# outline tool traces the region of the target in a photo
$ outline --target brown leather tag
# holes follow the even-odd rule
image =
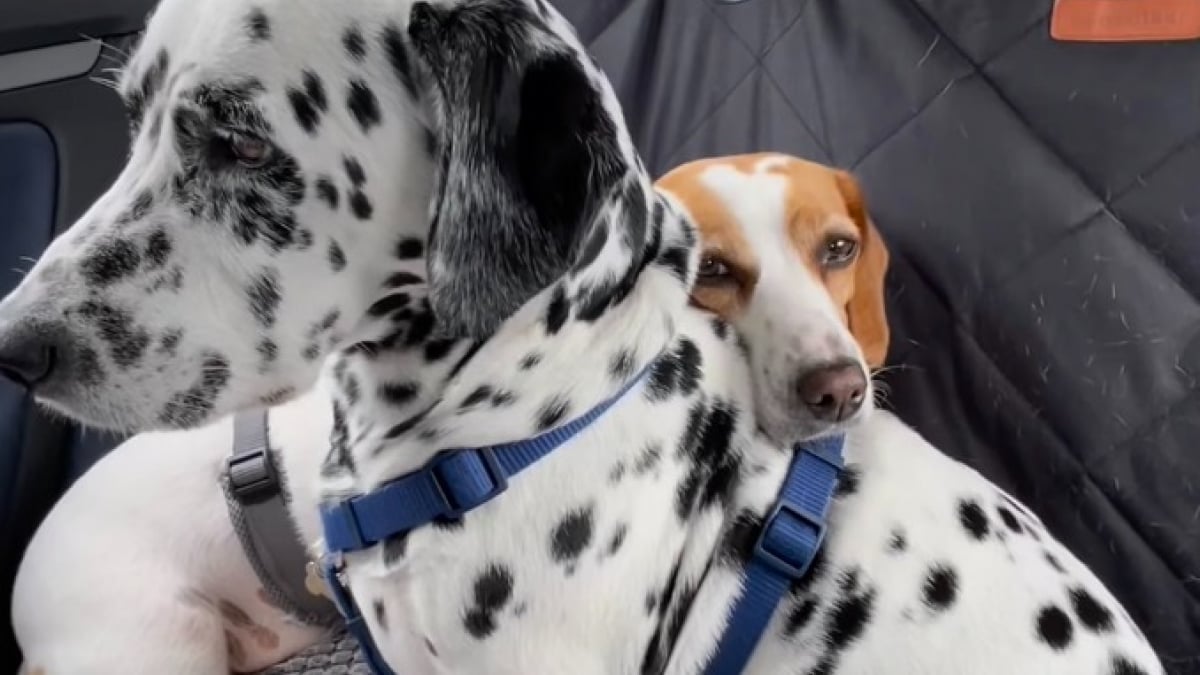
[[[1124,42],[1200,39],[1200,0],[1056,0],[1051,14],[1050,31],[1052,37],[1059,41]]]

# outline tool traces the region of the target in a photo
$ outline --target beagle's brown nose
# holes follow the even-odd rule
[[[803,373],[797,381],[797,393],[804,404],[816,418],[824,421],[835,422],[841,421],[851,416],[861,408],[867,386],[866,377],[861,366],[855,362],[836,362],[815,367]]]

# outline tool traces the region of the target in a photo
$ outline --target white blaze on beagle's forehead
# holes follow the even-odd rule
[[[703,242],[702,262],[691,300],[736,324],[750,351],[763,427],[779,442],[792,442],[826,432],[870,410],[869,368],[881,366],[887,352],[888,334],[883,302],[883,282],[888,253],[866,213],[859,188],[849,173],[786,155],[756,154],[699,160],[677,168],[659,180],[658,187],[681,202],[695,221]]]

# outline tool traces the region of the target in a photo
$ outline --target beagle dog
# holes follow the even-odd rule
[[[737,324],[740,333],[749,340],[759,423],[776,441],[813,437],[835,424],[851,422],[871,409],[863,403],[870,389],[868,369],[881,367],[887,355],[889,332],[884,309],[884,280],[889,253],[866,211],[858,182],[847,172],[791,156],[763,153],[697,160],[674,169],[657,181],[658,189],[675,197],[690,213],[700,233],[703,246],[697,281],[691,296],[693,303]]]

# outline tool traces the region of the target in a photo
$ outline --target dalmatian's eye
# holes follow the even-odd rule
[[[259,168],[268,162],[271,156],[271,148],[270,144],[261,139],[243,135],[236,135],[226,139],[229,155],[241,165],[248,168]]]
[[[727,264],[722,261],[715,256],[711,255],[705,255],[701,260],[698,272],[698,282],[711,284],[720,283],[730,280],[732,274]]]
[[[835,236],[827,240],[821,252],[821,261],[824,266],[835,268],[845,266],[854,260],[858,252],[858,242],[851,238],[840,236]]]

